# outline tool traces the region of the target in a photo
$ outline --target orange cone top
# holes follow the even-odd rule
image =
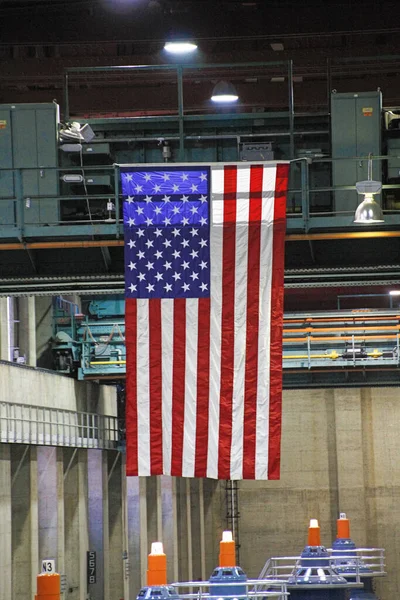
[[[346,513],[340,513],[340,517],[337,521],[337,538],[340,539],[349,539],[350,537],[350,523],[346,516]]]
[[[219,566],[222,567],[232,567],[236,566],[236,552],[235,543],[233,539],[232,532],[228,531],[224,531],[220,543]]]
[[[148,556],[147,585],[152,586],[167,585],[167,560],[163,550],[163,546],[161,542],[152,542],[151,552]]]
[[[310,522],[308,533],[308,546],[319,546],[321,545],[320,534],[320,528],[317,519],[311,519]]]

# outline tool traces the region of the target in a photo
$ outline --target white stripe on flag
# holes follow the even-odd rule
[[[223,211],[223,203],[212,199],[212,224],[210,229],[211,287],[212,292],[210,318],[210,357],[209,412],[209,430],[207,462],[207,477],[218,478],[219,419],[220,391],[221,347],[222,287]],[[212,183],[211,189],[213,193],[222,195],[224,190],[224,168],[218,167],[211,171]]]
[[[270,364],[270,345],[271,311],[272,260],[273,238],[274,200],[275,193],[276,167],[263,167],[262,221],[260,245],[261,264],[260,269],[259,335],[258,346],[258,367],[257,400],[256,443],[256,456],[255,475],[256,479],[268,479],[269,420],[270,394],[269,382]]]
[[[173,319],[174,303],[169,299],[163,299],[161,302],[162,324],[162,415],[163,463],[164,474],[170,475],[171,471],[172,426],[172,393],[173,339]]]
[[[233,379],[231,457],[230,465],[231,473],[231,479],[241,479],[243,474],[243,440],[244,398],[246,351],[247,294],[248,246],[248,231],[250,196],[250,168],[238,169],[237,186],[237,208],[236,239],[235,274],[235,298],[234,302],[235,318],[234,374]]]
[[[150,411],[149,382],[149,303],[147,299],[137,299],[137,386],[138,424],[138,465],[140,474],[147,476],[151,474],[150,461]]]
[[[182,473],[182,477],[194,477],[195,465],[196,433],[197,395],[197,362],[198,340],[198,298],[186,299],[186,342],[185,365],[185,401],[184,424],[183,452]]]

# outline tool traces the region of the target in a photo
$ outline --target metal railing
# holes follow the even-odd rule
[[[326,549],[329,555],[327,564],[330,568],[339,569],[341,577],[351,577],[359,584],[364,577],[380,577],[386,575],[385,568],[385,550],[382,548],[358,548],[352,551],[352,556],[346,553],[340,554],[333,554],[333,549]],[[305,568],[306,561],[310,561],[310,568],[315,558],[308,559],[297,556],[283,556],[281,557],[272,557],[268,559],[259,575],[260,583],[264,580],[270,578],[287,582],[290,577],[293,578],[294,585],[296,585],[296,571],[301,568]],[[330,585],[329,576],[327,576],[327,584]],[[346,570],[346,566],[342,563],[348,563],[348,570]]]
[[[6,176],[13,178],[13,191],[10,196],[0,198],[0,238],[16,238],[22,241],[27,238],[54,238],[99,236],[114,239],[113,243],[122,244],[123,230],[122,208],[123,198],[120,187],[120,165],[89,166],[79,169],[84,175],[91,172],[106,173],[110,176],[111,186],[107,193],[86,193],[79,195],[68,193],[56,195],[37,195],[27,194],[22,183],[26,172],[32,172],[36,169],[0,169],[0,177]],[[287,233],[317,231],[353,227],[353,219],[358,199],[354,180],[350,185],[332,186],[331,182],[333,166],[338,162],[344,164],[357,162],[361,167],[367,165],[368,157],[355,157],[343,159],[320,158],[300,159],[291,165],[291,183],[288,191],[287,214]],[[400,225],[400,184],[384,183],[382,187],[382,204],[385,220],[381,227],[386,228]],[[79,216],[72,220],[62,215],[61,208],[72,204],[76,207],[79,202],[89,211],[85,217]],[[46,202],[52,206],[58,206],[50,214],[40,218],[32,215],[39,215],[31,208],[35,202]],[[342,194],[346,194],[349,199],[347,211],[335,210],[335,202]],[[372,157],[372,161],[381,167],[386,161],[400,158],[392,155],[386,156]],[[45,171],[61,173],[75,172],[77,168],[46,167]],[[327,171],[321,180],[316,173],[321,164],[325,164]],[[96,216],[92,215],[94,207],[98,207],[100,213]],[[110,199],[113,207],[111,213],[107,208],[107,204]]]
[[[270,578],[262,581],[249,579],[246,581],[222,582],[211,583],[207,581],[201,582],[197,581],[179,582],[171,584],[172,587],[178,590],[179,597],[186,600],[201,600],[201,598],[213,599],[217,600],[221,596],[212,593],[214,588],[229,587],[233,587],[232,595],[239,600],[246,600],[250,598],[265,598],[269,597],[281,600],[286,600],[289,595],[286,582],[276,579]],[[246,594],[237,594],[237,588],[246,588]],[[261,584],[266,587],[261,590],[260,585]],[[186,589],[190,592],[181,591]]]
[[[116,449],[120,438],[119,424],[117,417],[86,412],[78,412],[55,408],[4,402],[0,402],[0,443],[16,443],[40,445],[77,447],[82,448]]]

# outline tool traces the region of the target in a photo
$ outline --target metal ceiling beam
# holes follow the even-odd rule
[[[98,248],[115,247],[124,247],[124,240],[74,240],[72,241],[61,241],[16,243],[0,243],[0,251],[5,250],[50,249]],[[292,233],[287,234],[285,238],[286,242],[299,241],[337,240],[352,239],[394,238],[400,237],[400,230],[384,231],[371,231],[335,232],[322,232],[305,234],[301,233],[296,234]]]

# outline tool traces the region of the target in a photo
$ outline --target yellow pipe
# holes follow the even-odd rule
[[[329,358],[334,360],[342,356],[335,351],[330,354],[318,354],[307,356],[309,355],[284,355],[283,358],[285,360],[306,359],[310,358],[311,359],[324,359]],[[367,356],[375,358],[381,357],[383,353],[376,350],[372,351],[374,352],[367,353]]]
[[[122,364],[126,364],[126,361],[124,360],[120,360],[122,361],[95,361],[88,363],[91,365],[109,365]]]

